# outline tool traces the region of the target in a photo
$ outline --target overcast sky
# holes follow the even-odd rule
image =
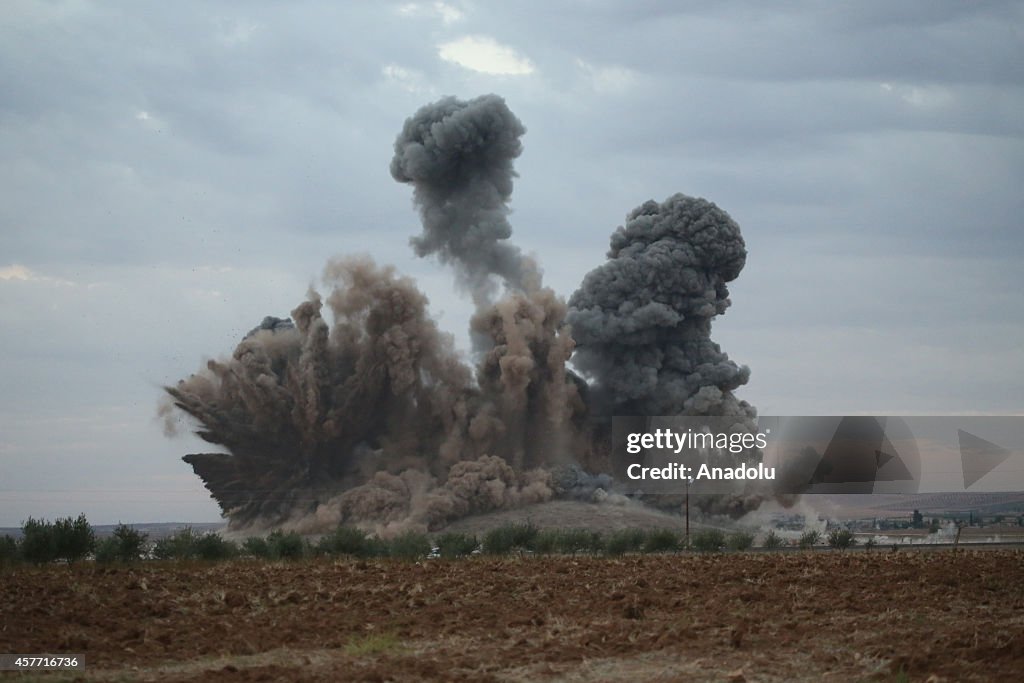
[[[420,231],[409,188],[393,182],[388,171],[395,135],[417,107],[445,95],[501,94],[527,127],[513,202],[514,242],[541,260],[547,283],[567,297],[604,257],[610,233],[634,206],[681,191],[717,202],[740,224],[749,249],[747,267],[731,288],[733,307],[714,324],[714,339],[753,375],[739,393],[766,415],[1023,413],[1024,409],[1024,235],[1024,4],[931,0],[916,2],[648,2],[248,3],[5,0],[0,15],[0,526],[84,512],[94,521],[216,521],[218,510],[180,455],[209,447],[193,437],[165,438],[154,415],[161,390],[232,348],[265,315],[287,316],[332,255],[365,252],[417,279],[442,324],[465,348],[470,304],[454,290],[450,270],[413,256],[407,239]]]

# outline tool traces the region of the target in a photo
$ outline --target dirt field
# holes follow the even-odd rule
[[[55,567],[0,572],[0,653],[84,653],[87,659],[86,680],[233,681],[281,680],[664,681],[841,681],[880,680],[1015,681],[1024,673],[1024,551],[917,552],[860,551],[610,557],[480,558],[412,564],[383,561],[307,561],[294,564],[234,562],[215,565],[148,564],[133,568]],[[47,680],[75,678],[60,674],[42,677]]]

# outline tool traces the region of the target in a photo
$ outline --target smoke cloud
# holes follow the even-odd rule
[[[216,361],[167,390],[161,414],[171,423],[179,410],[195,419],[197,435],[223,450],[184,456],[235,527],[284,524],[310,532],[343,523],[358,524],[386,535],[409,529],[434,530],[461,516],[548,500],[554,497],[622,502],[610,476],[606,421],[612,414],[727,414],[750,420],[755,410],[731,394],[749,377],[710,341],[710,320],[729,305],[725,283],[737,277],[746,257],[738,226],[710,202],[677,195],[662,204],[646,202],[614,233],[608,262],[590,273],[568,303],[543,284],[539,268],[510,242],[509,204],[524,128],[499,96],[489,95],[466,101],[449,97],[423,107],[406,121],[396,141],[390,172],[397,181],[411,184],[423,231],[411,241],[418,256],[434,256],[453,269],[457,285],[470,293],[477,309],[471,320],[472,366],[429,316],[427,299],[412,281],[363,257],[332,260],[324,269],[321,292],[312,289],[287,320],[269,316],[243,338],[230,358]],[[567,367],[571,358],[590,384]]]
[[[521,289],[530,284],[536,286],[536,271],[518,248],[506,242],[513,232],[507,218],[515,174],[512,163],[522,152],[520,137],[527,131],[499,96],[491,94],[464,102],[451,96],[423,107],[407,120],[394,145],[395,154],[391,162],[391,174],[397,181],[413,185],[415,203],[422,219],[423,233],[410,241],[419,256],[437,254],[441,261],[456,268],[460,284],[468,288],[478,306],[491,301],[496,291],[492,276],[500,276],[509,285]]]
[[[593,383],[592,392],[595,408],[605,415],[712,415],[752,417],[757,413],[747,402],[737,400],[732,392],[749,380],[749,368],[738,366],[711,340],[711,321],[731,304],[726,283],[737,278],[745,263],[746,249],[738,225],[722,210],[707,200],[676,194],[661,203],[649,200],[628,214],[626,223],[613,233],[607,262],[586,275],[581,286],[570,299],[568,318],[578,348],[573,362]]]

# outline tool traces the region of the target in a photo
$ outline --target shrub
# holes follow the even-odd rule
[[[546,529],[538,532],[532,542],[532,549],[539,553],[555,553],[574,554],[582,552],[601,552],[604,546],[599,533],[581,529],[566,529],[562,530]]]
[[[877,546],[877,542],[875,538],[871,537],[865,541],[865,549],[870,551]]]
[[[197,538],[195,545],[195,554],[201,559],[211,561],[216,561],[228,559],[237,555],[238,551],[236,544],[231,541],[222,538],[219,534],[213,533],[207,533]]]
[[[154,558],[162,560],[182,560],[194,558],[198,554],[197,544],[200,536],[190,527],[186,527],[171,535],[157,540],[153,550]]]
[[[271,555],[270,547],[266,538],[258,536],[254,536],[244,540],[241,548],[241,552],[247,555],[259,558],[269,558]]]
[[[539,531],[531,522],[524,524],[509,524],[491,529],[485,535],[483,541],[483,551],[488,554],[503,554],[508,553],[515,549],[531,549]]]
[[[603,551],[604,547],[603,539],[600,533],[583,529],[568,529],[559,536],[559,551],[566,553],[575,554],[580,552],[599,553]]]
[[[544,529],[539,531],[533,541],[532,548],[535,552],[543,554],[551,554],[559,551],[559,532],[553,529]]]
[[[531,547],[533,541],[540,530],[531,521],[524,524],[514,524],[510,525],[512,541],[515,548],[527,549]]]
[[[70,517],[57,519],[53,525],[53,529],[56,557],[66,560],[71,563],[82,559],[92,552],[95,547],[96,541],[95,533],[84,514],[80,514],[76,519]]]
[[[39,520],[29,517],[22,527],[22,537],[20,545],[20,554],[26,561],[38,564],[53,562],[57,557],[57,547],[53,524],[44,520]]]
[[[643,548],[646,537],[645,532],[641,529],[626,529],[611,533],[606,540],[604,545],[606,553],[610,555],[621,555],[627,552],[636,552]]]
[[[354,657],[374,655],[401,650],[401,642],[396,634],[392,632],[384,632],[382,633],[371,633],[361,637],[354,637],[344,647],[345,654]]]
[[[119,523],[111,536],[99,540],[95,546],[95,558],[98,563],[131,562],[139,560],[143,553],[148,536],[127,525]]]
[[[814,545],[818,544],[821,538],[820,532],[816,530],[806,530],[800,537],[798,543],[800,549],[811,549]]]
[[[754,538],[753,534],[740,531],[729,535],[726,541],[726,545],[730,550],[739,551],[744,551],[749,550],[753,543]]]
[[[440,554],[443,558],[452,558],[461,557],[469,555],[477,548],[479,544],[475,536],[458,533],[450,532],[442,535],[435,540]]]
[[[505,554],[511,552],[515,545],[514,540],[514,535],[510,525],[507,525],[491,529],[485,533],[482,544],[482,549],[485,554]]]
[[[0,567],[12,565],[19,561],[18,545],[16,540],[9,535],[0,536]]]
[[[132,527],[121,523],[119,523],[115,529],[111,538],[115,539],[117,546],[117,559],[123,562],[133,562],[139,560],[143,553],[148,539],[148,535],[138,531]]]
[[[316,553],[334,556],[345,555],[362,558],[385,555],[388,549],[382,542],[359,529],[343,526],[339,526],[331,533],[322,537],[316,547]]]
[[[422,558],[431,553],[432,549],[432,545],[426,534],[410,531],[392,538],[388,544],[388,555],[395,558],[406,560],[414,560]]]
[[[776,549],[782,547],[783,543],[783,539],[773,530],[770,530],[764,539],[763,546],[768,549]]]
[[[119,552],[120,546],[118,540],[112,536],[98,540],[94,553],[95,561],[102,564],[109,564],[119,560]]]
[[[691,542],[692,548],[701,552],[716,552],[722,550],[725,545],[726,540],[723,532],[716,529],[708,529],[693,534]]]
[[[306,555],[307,547],[301,536],[295,532],[284,532],[280,530],[275,530],[266,539],[268,544],[271,558],[276,559],[298,559]]]
[[[653,529],[646,534],[646,538],[643,545],[643,551],[648,553],[672,551],[678,550],[680,546],[680,538],[676,533],[669,529]]]
[[[857,542],[851,531],[847,529],[835,529],[828,535],[828,543],[833,548],[842,550],[854,546]]]

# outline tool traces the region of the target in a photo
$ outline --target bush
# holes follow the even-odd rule
[[[602,537],[600,533],[583,529],[570,529],[561,533],[558,537],[558,546],[559,551],[564,553],[573,554],[584,552],[591,553],[599,553],[603,551],[604,545]]]
[[[272,555],[267,539],[259,536],[255,536],[245,539],[240,550],[243,554],[259,558],[268,558]]]
[[[102,564],[109,564],[119,560],[119,543],[117,539],[111,536],[99,540],[96,545],[94,553],[95,561]]]
[[[475,536],[458,533],[449,532],[442,535],[435,540],[441,557],[448,558],[452,558],[461,557],[469,555],[477,548],[479,544]]]
[[[646,537],[646,533],[641,529],[627,529],[613,532],[609,535],[604,544],[605,552],[610,555],[621,555],[627,552],[636,552],[643,548]]]
[[[233,557],[238,554],[238,548],[234,542],[224,539],[219,534],[213,533],[208,533],[199,537],[195,543],[195,554],[201,559],[211,561],[225,560]]]
[[[515,549],[531,549],[539,531],[531,522],[524,524],[508,524],[490,530],[485,534],[482,545],[484,553],[491,554],[506,554]]]
[[[852,532],[847,529],[835,529],[828,535],[828,543],[833,548],[842,550],[854,546],[857,542]]]
[[[717,552],[724,548],[726,540],[723,532],[716,529],[710,529],[695,533],[692,537],[691,545],[693,549],[702,552]]]
[[[552,529],[543,529],[538,532],[532,543],[532,550],[541,554],[551,554],[559,551],[559,531]]]
[[[726,545],[730,550],[739,551],[748,551],[753,544],[754,536],[747,532],[736,532],[729,535],[726,541]]]
[[[299,559],[306,555],[307,551],[307,547],[301,536],[295,532],[284,532],[280,530],[275,530],[266,539],[268,544],[270,557],[274,559]]]
[[[770,530],[764,539],[763,546],[767,549],[777,549],[783,546],[783,540],[774,530]]]
[[[143,553],[148,536],[127,525],[119,523],[111,536],[98,541],[95,546],[95,558],[98,563],[129,562],[138,561]]]
[[[12,565],[16,563],[20,560],[17,541],[9,535],[0,536],[0,567]]]
[[[583,552],[601,552],[604,547],[600,534],[583,529],[546,529],[538,532],[533,539],[531,548],[539,553],[552,553],[575,554]]]
[[[112,536],[117,542],[117,559],[123,562],[133,562],[140,559],[144,551],[148,539],[148,535],[140,532],[130,526],[119,523],[115,529]]]
[[[156,559],[163,560],[180,560],[193,559],[198,553],[197,545],[200,537],[191,527],[186,527],[171,535],[157,540],[154,545],[153,554]]]
[[[38,564],[53,562],[57,557],[57,547],[53,524],[44,520],[39,520],[29,517],[22,527],[22,537],[20,545],[20,554],[26,561]]]
[[[69,517],[57,519],[53,525],[53,529],[56,557],[63,559],[71,563],[82,559],[92,552],[95,547],[96,541],[95,533],[84,514],[80,514],[77,518],[73,519]]]
[[[432,545],[426,534],[410,531],[392,538],[388,544],[388,555],[395,558],[406,560],[414,560],[422,558],[431,553],[432,549]]]
[[[514,535],[510,525],[506,525],[491,529],[484,534],[482,545],[483,552],[487,554],[505,554],[511,552],[515,545],[514,540]]]
[[[388,548],[380,541],[374,537],[370,537],[366,532],[352,527],[339,526],[331,533],[322,537],[316,547],[316,553],[333,556],[345,555],[362,558],[386,555]]]
[[[676,533],[669,529],[652,529],[647,534],[642,548],[644,552],[648,553],[676,551],[680,548],[680,538]]]
[[[538,533],[539,529],[531,521],[524,524],[514,524],[510,525],[513,547],[524,549],[529,549]]]
[[[868,538],[865,544],[865,549],[870,551],[877,546],[877,542],[875,538]]]
[[[800,549],[810,549],[820,542],[821,536],[820,532],[816,530],[806,530],[800,537],[798,543]]]

